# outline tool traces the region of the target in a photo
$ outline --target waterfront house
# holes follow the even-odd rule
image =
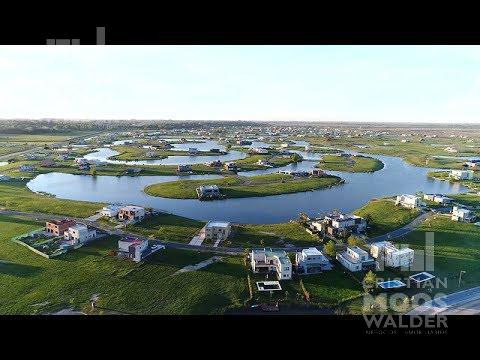
[[[156,155],[158,154],[154,151],[150,151],[146,152],[146,157],[151,158],[158,156]]]
[[[390,242],[386,241],[374,243],[370,246],[370,253],[372,257],[376,259],[378,264],[383,264],[388,267],[397,268],[402,267],[409,268],[413,264],[414,256],[414,250],[407,247],[402,248],[398,248]]]
[[[19,167],[19,171],[24,172],[31,172],[36,171],[36,167],[32,165],[22,165]]]
[[[240,140],[236,142],[238,143],[237,144],[242,146],[251,145],[252,143],[252,141],[246,140]]]
[[[148,245],[148,240],[136,238],[136,237],[127,236],[118,241],[118,255],[129,258],[135,262],[139,262],[143,259],[149,244]]]
[[[220,190],[218,186],[216,185],[203,185],[197,188],[196,189],[197,195],[199,199],[213,199],[220,198],[221,196]]]
[[[337,253],[336,258],[344,267],[353,272],[371,270],[375,270],[376,266],[375,260],[369,256],[369,254],[364,250],[356,246],[352,247],[347,247],[346,251],[341,252]]]
[[[268,154],[268,150],[263,148],[258,147],[254,147],[250,149],[250,152],[257,154]]]
[[[188,154],[191,155],[197,155],[199,152],[200,151],[196,148],[189,148],[188,150]]]
[[[223,241],[229,237],[231,230],[231,225],[229,222],[211,221],[210,221],[206,224],[205,229],[205,239],[210,239]]]
[[[326,175],[326,174],[323,170],[315,168],[316,169],[312,169],[310,173],[311,176],[320,177],[322,177]]]
[[[46,228],[46,233],[55,236],[63,236],[65,232],[66,231],[71,227],[76,225],[76,221],[69,219],[64,219],[62,220],[56,220],[48,221],[47,220],[45,230]]]
[[[192,166],[188,164],[179,164],[177,167],[177,172],[187,172],[192,171]]]
[[[42,167],[52,167],[56,166],[55,162],[53,160],[49,159],[46,159],[44,160],[40,163],[41,168]]]
[[[237,171],[237,166],[235,162],[227,162],[224,164],[224,168],[225,170],[234,172]]]
[[[80,164],[78,167],[79,170],[86,171],[90,170],[90,164],[88,163],[82,163],[84,164]]]
[[[464,166],[471,168],[475,168],[475,169],[479,167],[480,167],[480,160],[471,160],[466,162],[465,161]]]
[[[450,177],[455,179],[458,180],[472,180],[474,177],[474,171],[472,170],[451,170],[450,173]]]
[[[424,194],[424,200],[426,200],[434,202],[439,204],[444,205],[450,204],[453,200],[454,199],[452,199],[440,194]]]
[[[132,174],[138,174],[143,170],[140,168],[127,168],[126,171],[127,173]]]
[[[257,165],[264,166],[272,166],[272,165],[268,160],[260,159],[257,161]]]
[[[399,205],[406,208],[412,209],[419,208],[423,206],[425,206],[426,205],[422,202],[420,197],[415,195],[408,195],[404,194],[396,197],[396,199],[395,206]]]
[[[214,153],[220,153],[220,149],[216,148],[213,148],[209,150],[211,151],[209,152]]]
[[[281,250],[263,249],[253,249],[250,254],[250,259],[252,271],[255,273],[267,273],[272,272],[276,274],[279,280],[287,280],[291,279],[292,275],[292,265],[288,256],[285,251]]]
[[[365,231],[367,226],[367,221],[363,218],[352,214],[348,214],[338,213],[334,212],[326,216],[322,219],[311,222],[310,229],[314,232],[333,237],[347,237],[353,233],[359,234]]]
[[[142,207],[131,205],[129,205],[121,208],[118,214],[119,219],[121,220],[133,222],[142,221],[145,216],[145,209]]]
[[[74,162],[80,165],[81,164],[88,164],[88,160],[84,158],[75,158]]]
[[[71,242],[73,244],[78,244],[83,243],[96,238],[97,234],[95,229],[89,228],[83,224],[77,224],[68,228],[64,233],[64,239]]]
[[[222,167],[223,164],[222,163],[220,160],[218,160],[214,161],[205,163],[205,165],[209,166],[210,167]]]
[[[453,221],[464,222],[473,222],[476,218],[474,211],[464,208],[458,206],[454,206],[452,211],[452,215],[451,218]]]
[[[112,218],[113,218],[117,217],[121,208],[121,206],[119,205],[109,205],[104,207],[103,207],[101,211],[101,215],[105,217]]]
[[[312,247],[313,248],[304,249],[300,252],[297,252],[295,256],[295,262],[297,273],[302,274],[313,274],[318,273],[325,270],[331,270],[332,266],[328,259],[327,259],[323,253],[316,248]]]

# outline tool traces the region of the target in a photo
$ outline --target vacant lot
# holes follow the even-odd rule
[[[402,227],[414,220],[421,213],[415,209],[407,209],[402,207],[396,206],[392,199],[381,199],[379,200],[371,201],[363,207],[353,212],[357,215],[366,218],[370,227],[367,232],[369,236],[374,236],[381,235]]]
[[[116,248],[117,242],[115,237],[103,239],[54,259],[49,260],[34,254],[26,248],[10,241],[11,237],[38,228],[39,224],[25,218],[0,216],[0,282],[2,286],[2,295],[0,299],[0,314],[24,314],[45,313],[71,307],[89,312],[89,300],[93,294],[99,294],[99,313],[111,312],[133,314],[217,314],[233,307],[242,306],[247,297],[246,280],[246,270],[240,257],[231,257],[225,256],[223,261],[194,272],[172,275],[184,266],[197,263],[211,257],[211,254],[171,249],[152,255],[145,263],[136,264],[128,260],[121,260],[108,255],[109,251]]]
[[[383,168],[384,164],[380,161],[376,159],[370,157],[360,156],[351,156],[329,155],[325,155],[319,163],[319,167],[326,170],[340,171],[353,172],[374,172],[379,170]]]
[[[197,199],[196,188],[202,185],[218,185],[222,194],[229,198],[234,198],[255,197],[300,192],[324,188],[330,186],[340,183],[341,179],[335,176],[315,177],[305,177],[297,178],[289,175],[277,174],[272,174],[268,175],[246,177],[234,176],[211,180],[193,180],[177,181],[155,184],[148,186],[143,190],[150,195],[168,198],[187,199]]]

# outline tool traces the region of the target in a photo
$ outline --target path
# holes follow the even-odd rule
[[[457,292],[426,302],[422,305],[415,308],[406,314],[409,315],[472,315],[480,313],[480,286],[477,287]]]
[[[214,256],[210,258],[199,263],[192,265],[188,265],[182,268],[173,274],[172,276],[182,273],[188,272],[195,271],[199,270],[222,260],[222,257],[218,256]]]

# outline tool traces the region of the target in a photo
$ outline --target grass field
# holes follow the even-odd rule
[[[233,230],[231,235],[223,244],[231,246],[256,247],[265,246],[282,247],[286,244],[291,244],[297,246],[315,246],[319,244],[319,238],[306,232],[303,226],[295,222],[288,222],[290,223],[268,224],[254,224],[236,225]]]
[[[348,157],[333,155],[325,155],[319,163],[318,166],[323,169],[328,170],[338,171],[355,172],[374,172],[382,169],[384,165],[381,161],[370,157],[360,156],[354,156]]]
[[[284,156],[257,155],[251,155],[243,159],[235,161],[238,167],[243,171],[248,171],[268,168],[265,166],[256,164],[260,160],[268,160],[273,167],[278,167],[285,166],[293,162],[294,160],[292,156],[282,157]]]
[[[188,243],[191,239],[206,223],[199,221],[179,216],[168,214],[161,214],[147,219],[137,224],[127,226],[128,231],[140,234],[146,236],[151,236],[166,241],[183,242]]]
[[[92,215],[104,205],[100,203],[95,203],[60,199],[49,197],[31,192],[26,186],[26,181],[9,181],[7,182],[0,182],[0,207],[10,210],[29,212],[36,212],[52,214],[57,214],[76,217],[87,217]]]
[[[434,232],[434,269],[432,272],[435,276],[447,279],[448,285],[447,289],[439,289],[439,291],[448,292],[454,292],[461,289],[480,285],[480,227],[468,223],[454,222],[449,217],[443,216],[437,216],[427,220],[416,230],[397,242],[409,244],[414,249],[425,250],[425,234],[428,232]],[[462,270],[467,272],[462,277],[462,282],[460,287],[458,287],[459,272]]]
[[[37,228],[39,224],[24,218],[0,216],[0,280],[2,291],[0,299],[0,314],[26,314],[45,313],[71,307],[85,311],[89,310],[89,300],[93,294],[99,294],[98,308],[100,313],[155,314],[212,314],[221,313],[229,308],[242,306],[247,297],[246,282],[246,270],[240,257],[224,257],[223,261],[212,265],[199,271],[173,275],[179,268],[205,260],[212,254],[171,249],[153,255],[146,261],[140,264],[108,256],[108,252],[116,247],[116,238],[104,239],[51,260],[45,259],[10,241],[11,237]]]
[[[396,206],[392,200],[388,199],[379,199],[381,200],[371,201],[367,204],[354,212],[357,215],[367,219],[369,226],[367,233],[370,236],[375,236],[387,233],[408,224],[417,217],[420,213],[417,209],[408,209]]]
[[[197,199],[196,188],[202,185],[218,185],[222,194],[229,198],[237,198],[265,196],[308,191],[328,187],[340,183],[342,179],[334,176],[303,178],[297,178],[289,175],[277,174],[270,174],[261,176],[245,177],[235,176],[218,179],[208,180],[191,180],[168,182],[150,185],[143,190],[149,195],[168,198],[187,199]]]

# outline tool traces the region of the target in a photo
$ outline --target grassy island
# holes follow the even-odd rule
[[[338,184],[343,180],[337,176],[314,177],[303,177],[299,178],[288,175],[278,174],[271,174],[267,175],[248,177],[234,176],[211,180],[189,180],[160,183],[147,186],[144,190],[148,195],[168,198],[185,199],[197,199],[196,188],[202,185],[218,185],[222,194],[229,198],[235,198],[254,197],[274,195],[308,191],[324,188]]]
[[[355,156],[330,155],[326,155],[319,163],[319,167],[326,170],[338,171],[355,172],[374,172],[382,169],[385,165],[381,161],[373,158],[359,155]]]
[[[188,152],[184,151],[165,149],[161,149],[153,150],[146,148],[135,146],[116,146],[111,148],[121,154],[119,154],[111,157],[111,159],[118,160],[127,161],[131,161],[163,159],[169,156],[188,156]],[[216,156],[221,155],[226,153],[224,152],[199,151],[198,155],[205,156]],[[151,152],[151,157],[146,155]]]

